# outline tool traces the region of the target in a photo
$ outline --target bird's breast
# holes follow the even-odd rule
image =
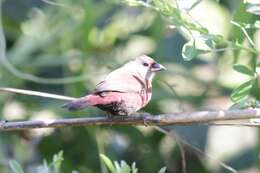
[[[143,107],[150,101],[152,94],[152,85],[150,80],[149,79],[145,79],[143,78],[139,75],[132,75],[133,78],[139,83],[140,87],[140,91],[138,93],[141,100],[141,107]]]
[[[148,104],[148,103],[151,99],[152,93],[152,88],[150,87],[148,88],[143,88],[139,94],[139,96],[141,99],[141,103],[142,107],[143,107]]]

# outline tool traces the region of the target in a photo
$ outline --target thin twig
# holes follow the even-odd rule
[[[185,151],[181,141],[180,142],[179,137],[178,135],[174,133],[175,134],[171,133],[173,134],[170,136],[172,139],[173,137],[180,150],[182,163],[182,173],[186,173],[187,172],[186,169],[187,171],[186,166],[186,162]],[[164,129],[163,128],[158,126],[154,126],[154,128],[158,131],[167,135],[170,135],[168,134],[169,132]]]
[[[6,42],[3,29],[2,18],[2,1],[0,1],[0,64],[2,63],[1,59],[4,59],[6,56]]]
[[[0,93],[1,91],[4,92],[8,92],[20,94],[33,96],[37,96],[42,97],[54,99],[68,101],[72,101],[77,99],[77,98],[65,96],[54,94],[47,93],[35,91],[27,90],[12,88],[0,88]]]
[[[222,123],[214,122],[210,122],[208,123],[204,123],[200,125],[211,126],[232,126],[239,127],[243,126],[252,127],[260,127],[260,123],[254,122],[227,122],[223,123],[222,121]]]
[[[48,0],[41,0],[47,4],[51,5],[56,6],[67,8],[69,8],[69,5],[67,5],[63,3],[59,3],[54,1]]]
[[[198,147],[194,146],[186,141],[178,135],[173,131],[171,130],[172,131],[168,131],[165,129],[160,127],[156,128],[161,132],[171,137],[177,141],[179,141],[181,144],[186,146],[190,148],[199,154],[204,156],[211,160],[212,160],[218,163],[219,165],[233,173],[237,173],[238,171],[233,168],[225,163],[217,159],[206,153],[200,149]]]
[[[179,103],[178,104],[178,110],[184,110],[182,108],[182,104],[183,104],[182,100],[178,93],[176,91],[174,87],[176,86],[172,84],[170,84],[165,80],[161,80],[161,83],[167,86],[170,90],[174,97],[176,97],[176,99],[177,99]]]
[[[248,33],[245,28],[238,23],[234,21],[231,20],[231,24],[235,25],[236,26],[241,29],[244,35],[245,35],[249,42],[251,46],[251,47],[255,49],[255,44],[251,38],[250,37]]]
[[[18,78],[29,81],[37,83],[45,84],[50,85],[66,84],[73,83],[81,82],[86,80],[90,77],[87,75],[83,75],[72,77],[54,78],[50,78],[40,77],[32,74],[26,73],[17,69],[11,62],[10,63],[6,57],[7,56],[2,56],[2,59],[0,56],[0,63],[2,63],[5,68],[13,75]],[[1,48],[0,50],[2,50]]]

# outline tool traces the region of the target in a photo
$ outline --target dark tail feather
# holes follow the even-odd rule
[[[70,111],[75,111],[83,109],[88,106],[87,101],[86,103],[86,99],[82,98],[79,99],[74,101],[72,101],[63,105],[63,106],[61,107],[66,108]]]

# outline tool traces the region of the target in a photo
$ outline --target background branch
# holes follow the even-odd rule
[[[26,90],[13,88],[1,88],[0,86],[0,92],[7,92],[19,94],[26,95],[42,97],[54,99],[68,101],[72,101],[77,99],[77,98],[65,96],[61,95],[53,94],[42,92],[34,91],[30,90]]]
[[[49,119],[41,120],[16,121],[9,122],[7,121],[2,121],[0,124],[0,131],[11,130],[18,130],[38,128],[55,128],[72,126],[103,125],[113,125],[120,124],[127,125],[125,124],[132,125],[156,125],[160,126],[165,125],[176,125],[208,123],[217,121],[228,120],[234,120],[256,118],[260,118],[260,109],[248,109],[246,110],[237,110],[215,111],[210,111],[188,112],[184,112],[167,114],[155,115],[156,116],[148,115],[137,115],[125,117],[116,117],[112,118],[106,117],[95,117],[79,118],[61,119],[53,120]]]

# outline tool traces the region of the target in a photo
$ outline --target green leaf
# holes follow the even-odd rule
[[[231,25],[232,23],[235,27],[236,26],[241,29],[241,30],[253,48],[254,46],[255,48],[255,43],[254,42],[251,38],[245,27],[246,26],[242,26],[244,25],[240,23],[235,21],[231,20]]]
[[[256,22],[255,20],[254,27],[256,28],[260,28],[260,21],[258,19]]]
[[[175,14],[178,14],[179,16],[179,13],[174,13],[178,10],[175,10],[171,4],[170,5],[169,1],[165,0],[153,0],[153,2],[158,9],[159,9],[162,14],[169,17],[173,17],[174,19],[176,18]]]
[[[260,62],[258,62],[257,65],[257,67],[260,67]]]
[[[60,168],[63,160],[63,151],[58,152],[60,153],[54,155],[53,158],[53,164],[55,172],[55,173],[59,173],[60,172]]]
[[[231,95],[231,100],[234,102],[238,102],[244,98],[249,95],[251,89],[255,80],[253,79],[251,80],[250,80],[244,83],[235,89],[233,91]]]
[[[236,69],[236,71],[250,76],[254,76],[254,72],[250,69],[247,67],[243,65],[238,64],[234,64],[233,67],[235,71]]]
[[[256,99],[249,97],[247,97],[242,99],[238,102],[233,104],[229,109],[232,110],[244,109],[255,108],[256,106]]]
[[[120,165],[118,162],[119,161],[114,161],[114,165],[116,170],[116,173],[120,173],[121,170]]]
[[[128,3],[129,6],[137,6],[141,4],[137,1],[135,0],[134,0],[123,0],[127,3]]]
[[[136,163],[134,161],[131,166],[132,172],[133,173],[138,173],[138,169],[136,167]]]
[[[208,47],[213,49],[214,48],[216,47],[216,43],[214,37],[214,36],[207,34],[204,34],[200,35],[200,36],[204,42]]]
[[[24,172],[21,166],[17,161],[13,160],[9,162],[9,165],[12,170],[13,173],[24,173]]]
[[[192,42],[188,42],[183,46],[182,51],[182,56],[185,61],[189,61],[195,58],[199,55],[200,51],[199,49],[196,49],[195,45],[195,41],[190,41]]]
[[[101,159],[105,164],[111,172],[112,173],[116,173],[116,169],[113,164],[111,160],[106,156],[104,154],[100,154],[100,157]]]
[[[80,173],[78,171],[74,170],[73,169],[72,173]]]
[[[205,42],[205,44],[209,47],[213,49],[216,47],[216,42],[215,44],[214,40],[210,39],[207,39]]]
[[[241,23],[240,21],[240,23],[244,28],[249,29],[260,28],[260,21],[258,20],[256,20],[253,24],[245,23]]]
[[[167,168],[166,167],[162,167],[158,172],[159,173],[165,173]]]
[[[130,173],[131,172],[131,168],[130,167],[126,162],[122,160],[120,164],[121,165],[121,169],[120,173]]]
[[[38,166],[37,171],[37,173],[48,173],[50,169],[46,160],[44,160],[42,165]]]

